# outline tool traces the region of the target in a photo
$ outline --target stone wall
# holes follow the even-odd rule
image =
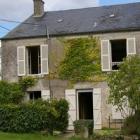
[[[18,81],[19,77],[17,75],[17,47],[20,46],[32,46],[37,45],[44,44],[48,43],[47,39],[45,38],[31,38],[33,39],[28,39],[8,40],[3,40],[2,43],[2,76],[3,80],[8,80],[6,81],[14,82]],[[68,85],[68,81],[64,81],[57,79],[53,79],[49,81],[48,78],[46,78],[40,77],[40,79],[35,87],[29,89],[30,91],[47,90],[49,89],[49,82],[50,82],[52,93],[53,93],[53,97],[58,98],[64,98],[65,96],[65,90],[69,88]],[[106,82],[102,82],[97,84],[93,83],[79,83],[75,84],[73,88],[76,89],[97,88],[101,88],[102,94],[102,122],[104,127],[108,126],[107,120],[109,115],[111,112],[111,106],[107,104],[107,98],[109,91],[108,87]],[[51,40],[49,43],[49,67],[49,71],[54,72],[56,71],[56,65],[59,65],[59,63],[62,59],[64,56],[64,47],[62,43],[59,39],[60,38],[51,38]],[[136,38],[136,42],[137,52],[139,55],[140,51],[140,32],[125,32],[121,33],[109,33],[105,34],[93,35],[94,37],[98,37],[101,39],[120,39],[131,38],[135,37]],[[68,37],[64,37],[67,38],[84,37],[88,37],[86,36],[72,36]]]

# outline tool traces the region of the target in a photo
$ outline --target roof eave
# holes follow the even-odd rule
[[[108,30],[97,31],[89,32],[82,32],[72,33],[68,33],[54,34],[50,34],[50,37],[60,37],[69,36],[73,36],[88,35],[94,35],[108,33],[112,33],[125,32],[140,31],[140,27],[138,28],[134,28],[122,29]],[[0,40],[14,40],[25,39],[38,38],[47,37],[47,35],[38,35],[36,36],[30,36],[16,37],[8,37],[10,38],[6,37],[0,38]]]

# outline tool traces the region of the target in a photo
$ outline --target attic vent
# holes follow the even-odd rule
[[[112,14],[108,16],[111,18],[116,17],[114,16],[116,15]]]
[[[57,22],[59,23],[63,22],[63,19],[58,19]]]

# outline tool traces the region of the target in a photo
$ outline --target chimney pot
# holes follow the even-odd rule
[[[33,0],[34,4],[34,17],[40,17],[44,15],[44,1],[42,0]]]

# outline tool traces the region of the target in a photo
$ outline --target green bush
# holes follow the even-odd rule
[[[21,103],[21,102],[23,98],[24,94],[22,90],[22,87],[17,83],[9,83],[5,81],[0,81],[0,104],[6,104],[10,103],[17,104]]]
[[[78,134],[76,135],[83,133],[85,130],[86,127],[88,130],[89,135],[92,135],[93,133],[93,120],[77,120],[75,121],[74,122],[74,126],[75,134]]]
[[[61,131],[65,131],[68,125],[68,104],[66,100],[62,99],[61,100],[43,101],[31,102],[27,104],[15,105],[9,104],[11,105],[1,105],[0,108],[0,131],[11,132],[15,132],[22,133],[26,132],[27,133],[37,131],[41,131],[46,130],[50,133],[51,133],[52,135],[54,130]]]
[[[22,77],[19,81],[19,85],[20,84],[23,90],[24,91],[28,90],[26,89],[33,86],[37,83],[37,78],[30,76],[26,77]]]
[[[130,116],[129,117],[125,119],[124,125],[122,129],[124,134],[129,135],[139,135],[140,137],[140,110],[138,111],[136,111],[134,115]]]

